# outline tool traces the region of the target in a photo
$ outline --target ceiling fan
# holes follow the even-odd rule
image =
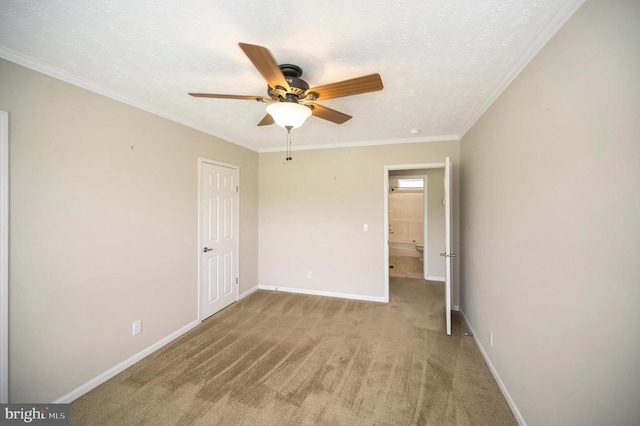
[[[268,49],[261,46],[243,43],[239,43],[240,47],[262,75],[268,84],[268,96],[255,96],[201,93],[187,93],[192,96],[211,98],[248,100],[269,103],[265,117],[259,122],[258,126],[270,125],[275,123],[290,130],[300,126],[311,115],[339,124],[344,123],[353,117],[316,103],[316,101],[355,95],[370,92],[382,90],[383,86],[380,74],[374,74],[316,87],[310,88],[307,82],[301,79],[302,69],[298,66],[290,64],[278,65]]]

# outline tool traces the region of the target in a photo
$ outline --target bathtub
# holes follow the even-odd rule
[[[389,241],[389,256],[400,256],[415,257],[419,257],[419,252],[415,249],[416,242]]]

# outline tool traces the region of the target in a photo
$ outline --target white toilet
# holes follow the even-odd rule
[[[424,257],[424,245],[421,243],[416,243],[415,246],[416,249],[419,253],[419,258],[422,262],[424,260],[423,255]]]

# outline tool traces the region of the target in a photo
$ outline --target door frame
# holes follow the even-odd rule
[[[384,208],[383,206],[384,218],[383,230],[384,232],[384,260],[383,264],[384,270],[384,301],[388,303],[389,301],[389,217],[389,172],[399,170],[439,169],[440,168],[444,169],[445,165],[445,162],[440,162],[436,163],[401,164],[384,165],[384,181],[383,194]],[[427,226],[425,222],[425,236],[427,235],[426,230]],[[425,248],[426,250],[427,241],[425,241]]]
[[[240,234],[240,180],[240,167],[236,165],[222,162],[201,157],[198,157],[198,171],[197,216],[197,245],[196,249],[197,263],[197,303],[198,321],[203,322],[201,307],[201,294],[203,285],[201,274],[201,250],[202,246],[201,235],[202,230],[201,217],[201,204],[203,164],[209,164],[233,169],[237,171],[238,176],[237,209],[235,209],[234,220],[237,225],[237,237],[234,248],[237,255],[237,269],[236,274],[238,281],[234,287],[234,296],[236,303],[239,299],[239,286],[241,278],[240,273],[240,254],[239,250],[240,246],[239,242]]]
[[[9,118],[8,113],[4,111],[0,111],[0,223],[0,378],[0,403],[9,403],[9,304],[8,300],[9,292],[8,288],[9,284],[9,255],[8,251],[9,245]]]

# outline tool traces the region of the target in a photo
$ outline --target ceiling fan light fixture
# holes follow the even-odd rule
[[[279,102],[268,105],[266,109],[268,113],[272,116],[276,124],[284,128],[290,127],[295,128],[300,127],[312,113],[310,108],[294,102]]]

